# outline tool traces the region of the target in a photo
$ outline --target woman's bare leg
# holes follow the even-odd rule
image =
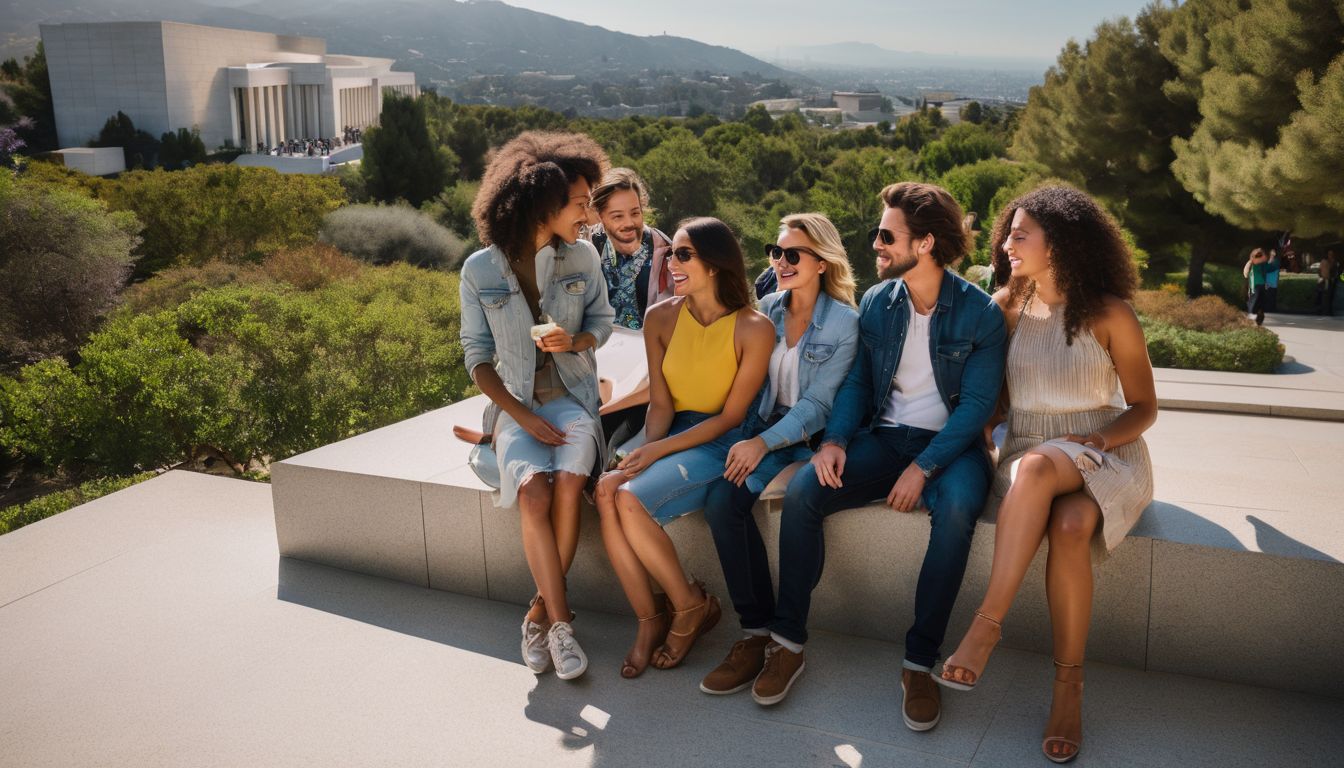
[[[616,495],[616,507],[619,513],[621,526],[632,549],[649,574],[665,591],[674,610],[680,611],[695,607],[703,601],[704,595],[698,588],[688,583],[672,541],[663,529],[648,513],[636,497],[628,491],[618,491]]]
[[[636,677],[647,668],[655,648],[662,643],[667,627],[667,617],[659,617],[662,608],[655,597],[649,575],[627,539],[617,505],[617,488],[628,479],[622,473],[614,472],[603,476],[597,487],[596,499],[605,549],[632,608],[639,619],[635,641],[626,656],[621,674],[628,678]]]
[[[520,510],[524,553],[536,586],[544,601],[549,621],[569,621],[570,614],[565,591],[564,573],[551,519],[553,492],[549,473],[537,473],[528,479],[519,490],[518,502]]]
[[[1055,659],[1063,666],[1056,667],[1051,713],[1045,729],[1046,738],[1055,737],[1081,744],[1081,721],[1082,689],[1069,683],[1082,682],[1084,657],[1092,607],[1093,587],[1091,540],[1101,519],[1100,507],[1082,490],[1056,498],[1047,531],[1049,550],[1046,569],[1046,586],[1052,626]],[[1051,741],[1045,745],[1047,753],[1060,758],[1066,757],[1076,749],[1063,741]]]
[[[1076,491],[1082,486],[1081,473],[1065,453],[1052,447],[1030,451],[1019,461],[1016,478],[1000,507],[996,524],[994,552],[988,589],[978,611],[1001,622],[1008,612],[1039,546],[1045,535],[1055,497]],[[968,684],[975,683],[1000,635],[997,624],[978,618],[973,621],[954,654],[948,658],[944,666],[946,678]]]
[[[550,515],[562,572],[566,575],[571,566],[576,553],[580,523],[580,507],[582,491],[588,477],[567,472],[556,472],[553,476],[553,483]],[[529,610],[526,619],[544,626],[550,623],[545,600],[536,600]]]

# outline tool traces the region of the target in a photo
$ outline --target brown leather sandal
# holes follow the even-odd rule
[[[632,679],[641,675],[650,664],[654,651],[665,641],[670,622],[668,615],[666,595],[655,595],[655,601],[659,610],[651,616],[637,618],[641,626],[648,622],[660,621],[652,640],[646,649],[638,649],[638,638],[623,662],[620,674],[623,678]],[[631,656],[637,650],[643,650],[644,659],[632,661]]]
[[[671,669],[681,664],[699,637],[712,629],[720,619],[722,613],[720,603],[716,597],[708,593],[703,584],[698,581],[694,582],[704,596],[704,600],[696,606],[680,611],[671,611],[673,625],[678,616],[692,614],[697,611],[702,612],[700,622],[691,629],[679,632],[669,627],[666,640],[658,650],[653,659],[653,665],[660,669]]]
[[[1042,743],[1042,750],[1047,759],[1058,764],[1068,763],[1077,757],[1081,748],[1081,738],[1077,741],[1059,736],[1046,736]],[[1058,676],[1058,670],[1054,681],[1055,685],[1064,685],[1076,688],[1081,693],[1084,685],[1083,681],[1062,680]],[[1052,743],[1069,746],[1073,749],[1065,755],[1056,755],[1051,753],[1049,747]],[[1053,663],[1057,669],[1081,669],[1081,665],[1063,663],[1055,659]]]

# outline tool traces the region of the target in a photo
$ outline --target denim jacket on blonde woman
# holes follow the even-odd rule
[[[774,408],[772,381],[767,380],[748,413],[745,434],[760,437],[770,451],[807,441],[825,427],[837,392],[847,375],[857,352],[859,340],[859,314],[854,308],[820,292],[807,328],[799,340],[798,379],[799,390],[797,401],[778,422],[765,428]],[[786,312],[792,291],[780,291],[765,296],[760,303],[760,311],[771,319],[776,328],[776,344],[784,338]]]
[[[509,392],[529,407],[532,403],[537,349],[529,332],[535,321],[505,254],[495,245],[472,254],[462,266],[460,284],[461,324],[460,333],[466,367],[469,373],[482,363],[492,363]],[[553,353],[554,365],[564,385],[594,419],[598,419],[600,400],[594,348],[605,343],[611,334],[614,312],[609,302],[597,252],[589,242],[581,240],[573,244],[561,243],[558,247],[546,246],[535,257],[541,311],[570,334],[591,333],[597,344],[582,352]],[[487,484],[497,474],[492,451],[478,450],[472,453],[472,466]],[[482,431],[492,434],[501,409],[493,401],[484,412]]]

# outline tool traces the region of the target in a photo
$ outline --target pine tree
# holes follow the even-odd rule
[[[418,100],[389,93],[385,98],[380,118],[380,126],[366,129],[363,134],[363,156],[361,168],[370,196],[388,203],[402,198],[417,207],[443,190],[449,177],[457,174],[457,161],[448,148],[435,146],[429,135],[424,107]]]
[[[1340,232],[1344,215],[1344,5],[1326,0],[1263,0],[1252,3],[1223,0],[1191,0],[1175,12],[1179,22],[1163,40],[1164,48],[1181,73],[1166,90],[1187,93],[1197,99],[1200,119],[1188,139],[1176,138],[1173,170],[1177,178],[1210,211],[1241,227],[1270,230],[1291,229],[1303,236]]]

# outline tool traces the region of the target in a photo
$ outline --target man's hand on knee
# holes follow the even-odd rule
[[[895,510],[901,512],[909,512],[917,510],[926,480],[925,476],[919,466],[912,462],[900,476],[887,497],[887,504]]]

